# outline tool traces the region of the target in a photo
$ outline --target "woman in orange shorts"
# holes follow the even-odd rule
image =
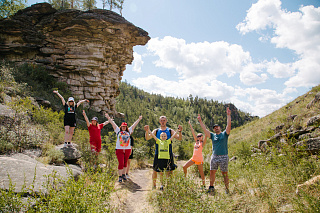
[[[191,124],[189,120],[188,124],[189,123],[192,133],[193,136],[195,140],[194,149],[192,158],[188,161],[187,161],[183,167],[183,169],[186,177],[187,173],[187,168],[194,164],[196,164],[198,167],[199,173],[200,173],[203,185],[204,188],[205,186],[205,178],[203,168],[203,158],[202,151],[203,147],[205,144],[207,139],[205,135],[204,141],[203,138],[203,134],[201,133],[197,134],[197,136],[196,136]]]

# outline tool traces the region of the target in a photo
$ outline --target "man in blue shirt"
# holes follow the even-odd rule
[[[224,178],[225,187],[226,187],[225,191],[228,195],[229,191],[229,187],[228,168],[229,157],[228,156],[228,139],[231,129],[231,112],[228,106],[227,108],[227,125],[226,129],[222,132],[220,127],[217,123],[213,127],[214,133],[210,132],[206,127],[202,121],[200,115],[198,115],[198,119],[201,126],[206,136],[212,140],[212,153],[210,165],[210,184],[208,192],[214,192],[214,189],[215,175],[218,168],[219,166],[221,171]]]

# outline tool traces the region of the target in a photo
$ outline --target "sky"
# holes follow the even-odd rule
[[[134,46],[134,62],[127,66],[122,79],[134,86],[147,92],[167,96],[186,98],[190,95],[226,103],[232,103],[239,109],[252,115],[262,117],[267,115],[280,108],[320,83],[320,0],[210,0],[125,0],[122,14],[125,19],[148,32],[151,38],[145,46]],[[43,1],[35,0],[28,0],[28,5]],[[97,0],[97,7],[102,8],[101,0]]]

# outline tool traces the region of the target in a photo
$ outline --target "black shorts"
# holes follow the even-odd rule
[[[76,127],[76,120],[75,119],[65,118],[64,121],[64,126]]]
[[[129,159],[133,159],[133,148],[131,148],[131,155],[130,153]]]
[[[154,159],[153,166],[153,170],[157,172],[164,172],[164,170],[168,171],[172,171],[176,169],[178,167],[169,159],[158,159],[157,155]]]

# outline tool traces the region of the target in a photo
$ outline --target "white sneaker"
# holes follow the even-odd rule
[[[64,142],[64,143],[63,147],[67,147],[67,142]]]
[[[126,173],[126,178],[129,179],[130,179],[129,175],[127,174]]]

